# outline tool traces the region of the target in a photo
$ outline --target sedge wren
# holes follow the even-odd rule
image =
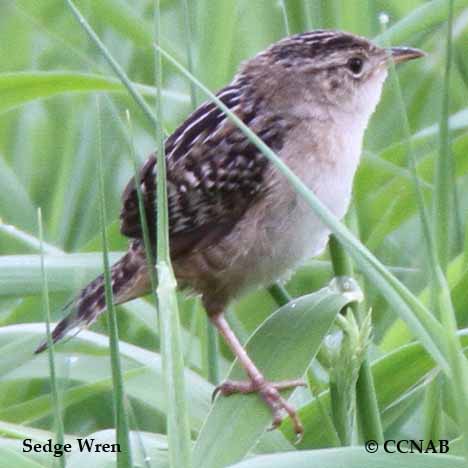
[[[176,278],[180,287],[200,295],[209,317],[249,376],[247,381],[226,381],[216,388],[222,394],[257,392],[272,409],[274,427],[280,424],[283,409],[292,419],[296,433],[301,434],[303,429],[295,410],[280,394],[278,390],[303,385],[301,380],[278,382],[267,381],[231,330],[223,314],[229,302],[258,286],[267,286],[288,273],[304,260],[323,252],[330,233],[274,166],[212,102],[206,102],[193,112],[165,142],[168,190],[170,253]],[[397,63],[423,56],[421,51],[409,48],[382,49],[364,38],[338,31],[318,30],[283,38],[244,64],[231,83],[217,94],[218,98],[247,125],[286,163],[337,217],[343,218],[349,204],[353,179],[359,161],[363,136],[370,117],[378,103],[390,59]],[[153,248],[157,241],[155,233],[156,159],[152,154],[142,168],[136,182],[132,178],[122,194],[121,233],[131,239],[128,252],[111,267],[113,302],[120,304],[150,292],[150,276],[148,272],[135,183],[140,185]],[[52,336],[54,343],[74,327],[90,325],[106,308],[103,275],[86,286],[67,307],[69,313],[54,329]],[[44,343],[35,352],[43,351],[48,344]]]

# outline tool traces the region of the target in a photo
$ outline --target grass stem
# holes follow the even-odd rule
[[[163,130],[159,127],[156,135],[157,145],[157,169],[156,180],[157,188],[156,211],[157,253],[156,261],[158,277],[158,284],[157,291],[162,363],[167,402],[167,431],[169,443],[169,459],[171,468],[190,468],[192,451],[186,398],[183,349],[181,339],[181,329],[176,292],[176,282],[172,268],[170,256],[166,164]],[[158,122],[163,122],[162,95],[162,54],[155,49],[155,75],[158,92],[156,102],[156,114]],[[159,43],[160,39],[160,0],[154,0],[154,31],[155,41]]]
[[[267,289],[270,294],[275,301],[280,307],[288,303],[292,299],[285,287],[281,284],[277,282],[269,287]]]
[[[450,233],[451,223],[452,203],[456,198],[453,192],[457,190],[453,175],[454,164],[450,147],[449,133],[450,84],[452,65],[452,36],[453,14],[453,0],[449,1],[449,10],[447,26],[445,71],[444,72],[441,113],[439,127],[439,150],[435,165],[433,205],[433,227],[435,247],[437,249],[439,264],[443,272],[446,272],[448,264],[450,252],[450,244],[451,238]]]
[[[279,0],[279,6],[281,10],[283,20],[284,28],[286,35],[288,36],[291,34],[288,17],[285,1],[286,0]]]
[[[187,63],[188,69],[192,74],[194,70],[193,62],[192,39],[193,41],[192,32],[192,27],[191,20],[192,16],[191,11],[191,0],[183,0],[184,27],[185,33],[186,54],[187,58]],[[197,105],[197,97],[196,88],[193,82],[189,83],[190,87],[191,104],[193,109],[195,109]]]
[[[381,444],[384,441],[383,430],[377,399],[374,382],[371,370],[368,355],[363,360],[359,371],[359,375],[356,386],[356,403],[357,417],[362,440],[374,440]],[[343,248],[335,236],[331,234],[329,244],[329,248],[334,272],[336,276],[348,276],[352,277],[354,273],[351,261]],[[349,307],[352,311],[360,327],[364,321],[364,316],[362,308],[359,303],[353,303]]]
[[[103,170],[101,129],[100,116],[100,108],[99,101],[97,106],[98,112],[98,171],[100,203],[100,218],[102,242],[102,247],[104,271],[105,297],[108,315],[111,367],[112,371],[114,408],[116,435],[116,440],[120,447],[120,451],[117,454],[117,464],[118,468],[128,468],[132,467],[132,458],[130,441],[128,415],[126,405],[126,399],[123,382],[122,370],[120,358],[118,328],[115,308],[113,302],[113,297],[109,256],[108,242],[106,230],[107,220],[105,199],[104,176]]]
[[[61,403],[59,397],[54,354],[54,345],[52,340],[50,322],[51,322],[48,283],[44,257],[44,250],[42,212],[38,207],[37,215],[39,230],[39,242],[41,265],[42,286],[43,296],[43,305],[46,325],[47,345],[50,378],[51,394],[56,435],[56,441],[59,445],[64,443],[64,426],[61,411]],[[57,462],[61,468],[65,468],[65,457],[60,457]]]
[[[136,189],[141,226],[142,230],[148,269],[150,276],[151,286],[155,301],[155,307],[157,304],[156,289],[157,285],[157,281],[155,267],[155,257],[149,231],[148,224],[142,191],[139,181],[139,174],[137,158],[135,149],[133,132],[130,114],[128,109],[126,113],[129,132],[130,150],[134,173],[135,189]]]
[[[98,48],[112,69],[138,105],[148,119],[154,127],[158,127],[159,122],[149,106],[138,91],[118,62],[113,57],[110,52],[91,27],[87,21],[72,1],[73,0],[64,0],[83,29],[88,35],[91,40]]]

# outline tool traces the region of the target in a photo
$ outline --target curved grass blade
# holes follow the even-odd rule
[[[409,38],[423,31],[429,31],[437,27],[442,23],[446,21],[449,10],[449,0],[433,0],[429,2],[426,2],[396,23],[375,38],[376,41],[384,44],[388,42],[396,44],[401,44]],[[466,8],[466,0],[455,0],[453,7],[454,14],[459,13],[462,9]]]
[[[13,72],[0,74],[0,113],[8,111],[35,100],[48,98],[65,93],[87,93],[99,91],[117,93],[125,92],[125,88],[118,79],[102,75],[73,72],[51,71],[44,72],[40,71],[34,72]],[[163,90],[162,95],[166,102],[172,101],[180,103],[188,103],[190,98],[185,94],[172,91]],[[143,95],[149,97],[155,97],[157,91],[151,86],[133,83],[134,88]]]

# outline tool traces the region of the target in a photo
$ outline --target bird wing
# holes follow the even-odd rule
[[[266,193],[268,185],[264,183],[268,161],[214,103],[207,102],[194,111],[187,119],[165,142],[165,152],[167,171],[169,223],[171,254],[173,259],[195,248],[203,248],[213,243],[230,231],[252,203]],[[269,146],[278,151],[283,144],[284,126],[281,119],[276,116],[263,112],[259,116],[254,103],[242,96],[238,86],[232,85],[220,91],[217,96],[224,104],[256,132]],[[138,175],[150,234],[155,241],[156,157],[151,154]],[[135,181],[133,177],[122,194],[121,233],[131,238],[142,238],[142,232]]]

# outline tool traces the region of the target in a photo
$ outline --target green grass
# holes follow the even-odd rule
[[[132,466],[132,457],[129,436],[129,424],[128,407],[123,383],[122,368],[120,359],[119,340],[119,335],[115,307],[113,301],[113,297],[111,277],[111,268],[109,260],[108,240],[106,231],[107,219],[107,213],[104,192],[104,183],[102,159],[101,126],[99,99],[97,101],[96,110],[98,114],[98,141],[97,172],[99,180],[100,210],[100,220],[102,239],[103,262],[105,295],[105,302],[108,314],[109,336],[113,391],[114,409],[114,424],[116,428],[116,436],[115,441],[119,444],[120,450],[117,455],[117,468],[124,468],[128,466]]]
[[[24,454],[20,442],[26,436],[38,441],[63,437],[75,447],[65,466],[116,464],[115,454],[80,454],[76,449],[76,436],[90,436],[113,443],[125,427],[115,423],[113,407],[127,401],[129,447],[119,465],[128,467],[130,452],[135,466],[162,467],[287,466],[382,466],[467,466],[467,364],[462,352],[468,344],[467,241],[468,110],[466,106],[468,58],[466,16],[468,0],[399,1],[249,0],[159,2],[148,1],[76,1],[76,6],[89,23],[86,35],[65,3],[59,0],[7,0],[0,22],[0,339],[0,466],[52,466],[54,459],[46,454]],[[119,342],[112,338],[114,367],[120,368],[123,397],[113,396],[117,375],[110,370],[106,320],[54,349],[53,359],[31,354],[44,335],[44,300],[56,321],[67,298],[102,269],[103,251],[111,250],[110,263],[127,247],[113,221],[102,234],[101,206],[108,222],[117,218],[122,188],[134,172],[134,164],[161,146],[162,128],[172,132],[197,102],[210,98],[202,84],[212,91],[229,82],[239,63],[286,34],[307,30],[310,26],[343,28],[376,38],[377,42],[417,46],[429,53],[428,58],[398,68],[385,87],[383,98],[367,131],[362,162],[355,182],[351,230],[338,223],[266,147],[260,146],[332,229],[340,242],[318,262],[308,262],[286,285],[252,293],[232,306],[230,321],[269,377],[296,377],[307,370],[311,388],[292,394],[305,426],[305,437],[292,453],[294,437],[289,419],[276,432],[267,432],[269,412],[255,396],[219,399],[211,406],[212,382],[229,374],[241,375],[225,345],[216,346],[195,299],[176,294],[166,242],[158,243],[158,320],[153,300],[139,299],[116,309]],[[354,308],[358,325],[372,308],[373,334],[365,357],[360,353],[346,372],[319,346],[327,333],[338,334],[333,318],[349,299],[342,291],[324,289],[333,275],[351,272],[350,259],[365,300]],[[405,456],[367,455],[357,447],[323,451],[338,444],[336,430],[357,445],[370,438],[419,439],[432,434],[451,441],[450,455]],[[164,171],[159,171],[159,237],[166,238]],[[348,330],[346,346],[357,352],[359,331],[351,318],[341,324]],[[387,31],[379,33],[378,13],[390,15]],[[42,208],[44,236],[37,236],[36,209]],[[102,94],[97,112],[94,93]],[[95,171],[102,151],[102,171]],[[343,417],[347,407],[355,417]],[[291,304],[290,297],[305,296]]]
[[[46,337],[48,349],[47,350],[49,362],[49,370],[51,389],[51,398],[53,407],[54,419],[56,430],[55,436],[58,444],[64,444],[64,428],[60,404],[58,387],[57,382],[53,343],[51,334],[50,319],[51,321],[47,273],[45,268],[44,255],[43,234],[42,213],[39,207],[38,212],[38,220],[41,262],[41,274],[43,283],[42,285],[45,316],[46,328]],[[55,463],[62,468],[65,466],[65,462],[64,458],[61,458]]]

